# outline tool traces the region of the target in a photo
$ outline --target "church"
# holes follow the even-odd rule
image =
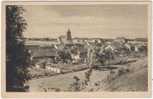
[[[60,44],[69,45],[73,44],[73,42],[70,29],[69,28],[66,34],[67,35],[63,35],[58,38],[60,43]]]

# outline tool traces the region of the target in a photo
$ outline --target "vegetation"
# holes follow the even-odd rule
[[[25,91],[24,83],[29,79],[28,73],[27,66],[29,66],[30,60],[29,60],[30,55],[24,45],[23,34],[24,30],[26,30],[27,23],[26,22],[23,16],[23,14],[25,10],[21,7],[13,5],[7,5],[6,8],[6,91]]]

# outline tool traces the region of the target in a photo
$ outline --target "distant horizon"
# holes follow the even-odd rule
[[[148,39],[148,37],[136,37],[130,38],[122,36],[114,37],[115,38],[111,37],[110,38],[104,37],[73,37],[72,35],[72,39],[77,38],[89,38],[90,39],[95,38],[108,39],[113,39],[122,37],[128,39],[135,39],[139,38]],[[29,38],[32,39],[43,39],[47,38],[52,39],[57,39],[58,37],[57,38],[53,37],[23,37],[29,39]]]

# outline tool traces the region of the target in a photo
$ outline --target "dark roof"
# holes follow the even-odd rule
[[[49,49],[41,49],[40,47],[40,49],[33,51],[32,52],[32,56],[35,57],[52,57],[57,56],[56,49],[51,48]]]

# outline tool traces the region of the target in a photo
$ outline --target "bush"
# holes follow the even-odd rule
[[[120,68],[118,71],[118,76],[120,76],[128,72],[129,72],[131,71],[127,68]]]

